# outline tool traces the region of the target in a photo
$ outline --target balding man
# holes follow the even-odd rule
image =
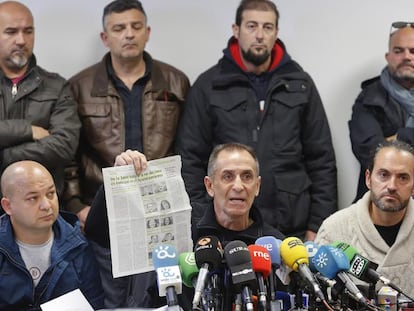
[[[78,144],[80,125],[76,104],[66,81],[57,74],[48,72],[37,65],[33,51],[35,30],[32,13],[26,6],[18,2],[10,1],[0,2],[0,145],[0,173],[11,163],[22,160],[32,160],[43,164],[53,175],[56,182],[56,187],[59,194],[63,193],[64,181],[64,168],[73,158]]]
[[[0,310],[40,310],[40,305],[50,300],[79,288],[92,306],[96,309],[103,308],[103,292],[96,262],[88,243],[81,233],[78,218],[74,215],[65,213],[59,216],[59,205],[53,178],[46,168],[37,162],[25,160],[13,163],[6,168],[1,178],[1,187],[3,195],[1,204],[6,214],[0,217]]]
[[[387,63],[379,76],[361,83],[362,90],[357,98],[352,110],[352,117],[349,124],[352,149],[361,166],[358,187],[355,202],[364,195],[368,189],[365,183],[365,174],[372,151],[380,142],[397,139],[408,143],[414,147],[414,22],[394,22],[391,26],[388,51],[385,55]]]

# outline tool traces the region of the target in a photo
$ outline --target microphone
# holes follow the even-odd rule
[[[195,288],[195,293],[193,299],[193,308],[197,308],[199,304],[208,278],[209,270],[217,269],[222,262],[223,252],[221,244],[218,238],[214,236],[206,236],[199,239],[195,247],[195,260],[197,265],[199,269],[199,272]]]
[[[316,296],[320,298],[322,301],[326,301],[324,295],[309,268],[309,260],[306,248],[303,243],[299,238],[293,237],[288,237],[283,240],[280,246],[280,253],[283,260],[288,267],[297,272],[299,272],[300,276],[310,284]]]
[[[188,287],[191,288],[196,286],[197,278],[199,271],[199,270],[196,264],[194,252],[184,252],[179,255],[178,260],[178,264],[180,268],[183,284]]]
[[[344,252],[348,259],[350,263],[349,273],[359,279],[368,283],[376,283],[380,281],[385,285],[389,286],[399,292],[404,294],[402,290],[388,279],[380,274],[375,270],[378,265],[370,261],[365,257],[357,253],[357,250],[350,245],[343,242],[335,241],[332,245],[340,249]]]
[[[156,270],[158,287],[159,295],[161,297],[165,296],[167,301],[168,310],[179,310],[178,298],[177,295],[182,293],[182,280],[179,266],[178,265],[178,261],[177,252],[175,247],[171,245],[162,244],[155,247],[152,253],[152,258],[155,270]]]
[[[345,271],[349,269],[349,263],[344,253],[340,250],[332,246],[328,245],[323,245],[319,247],[317,252],[313,258],[315,268],[323,275],[331,279],[335,278],[339,272]]]
[[[304,244],[306,248],[308,254],[309,262],[309,267],[311,271],[312,272],[319,283],[328,288],[329,287],[333,287],[336,283],[336,281],[326,277],[321,274],[316,268],[314,264],[314,257],[316,254],[319,248],[318,244],[312,241],[306,241]]]
[[[253,311],[253,306],[252,289],[256,289],[257,285],[256,275],[253,270],[251,258],[249,250],[246,244],[242,241],[236,240],[237,241],[232,241],[227,244],[224,249],[224,256],[227,262],[228,267],[230,271],[233,284],[234,288],[237,293],[241,293],[241,297],[246,310],[249,311]]]
[[[316,269],[323,275],[331,279],[338,277],[343,283],[347,289],[357,301],[361,303],[365,306],[367,306],[367,300],[345,272],[349,270],[349,263],[348,259],[342,250],[332,246],[323,245],[319,247],[319,248],[316,254],[313,259]]]
[[[281,262],[280,250],[279,249],[282,241],[272,236],[265,236],[257,239],[255,243],[256,245],[260,245],[266,248],[269,252],[272,266],[276,269],[280,266]]]
[[[248,247],[251,257],[253,270],[255,271],[259,289],[258,292],[258,299],[261,310],[267,310],[267,291],[266,286],[264,281],[269,275],[271,271],[271,264],[270,255],[268,251],[265,247],[258,245],[249,245]]]
[[[319,248],[319,247],[315,242],[311,241],[306,241],[304,244],[305,247],[308,255],[309,261],[309,267],[312,272],[317,272],[317,270],[314,265],[313,260],[313,259],[317,252]]]
[[[275,275],[275,271],[280,267],[281,263],[280,249],[280,245],[282,241],[272,236],[265,236],[257,239],[255,244],[260,245],[266,248],[270,254],[271,262],[271,271],[269,277],[270,304],[270,310],[276,310],[280,309],[280,302],[277,302],[276,297],[276,288],[277,288]]]

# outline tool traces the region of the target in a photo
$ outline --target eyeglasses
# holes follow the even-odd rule
[[[403,28],[408,27],[414,28],[414,22],[396,21],[398,22],[393,22],[391,25],[390,31],[390,35],[391,35],[396,31],[399,29]]]

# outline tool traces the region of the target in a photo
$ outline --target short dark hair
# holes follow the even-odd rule
[[[280,16],[279,12],[276,6],[272,1],[268,0],[242,0],[237,8],[235,21],[236,25],[240,26],[242,21],[242,15],[245,10],[251,10],[268,11],[272,11],[275,13],[276,17],[275,25],[277,29]]]
[[[145,12],[141,2],[138,0],[114,0],[104,7],[104,9],[102,19],[103,28],[105,29],[105,19],[109,14],[116,13],[121,13],[128,10],[134,9],[138,10],[143,13],[144,17],[145,15],[145,20],[147,20],[147,16]]]
[[[390,141],[385,141],[378,144],[376,148],[372,150],[369,159],[368,163],[367,168],[371,174],[373,169],[377,155],[382,149],[387,148],[393,148],[399,151],[404,151],[410,153],[414,158],[414,147],[409,144],[405,142],[398,140],[394,140]]]
[[[252,157],[254,160],[256,164],[256,172],[258,176],[259,174],[259,164],[258,159],[253,149],[249,146],[239,143],[228,143],[224,144],[216,145],[210,155],[208,163],[207,174],[211,179],[212,177],[213,179],[216,168],[216,164],[219,153],[223,151],[230,151],[228,152],[237,151],[245,151],[249,153]]]

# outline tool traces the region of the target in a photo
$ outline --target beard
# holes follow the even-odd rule
[[[406,82],[414,82],[414,67],[409,64],[412,70],[408,70],[405,66],[407,64],[403,63],[399,65],[398,65],[394,72],[392,74],[393,78],[397,81]]]
[[[29,60],[29,58],[22,52],[18,52],[20,53],[15,53],[11,55],[8,59],[8,62],[10,69],[17,69],[17,70],[21,69],[26,66]]]
[[[253,53],[251,49],[247,50],[248,51],[241,50],[243,58],[248,62],[256,66],[259,66],[263,64],[269,59],[270,55],[269,51],[265,51],[261,54],[257,54]]]
[[[396,200],[390,202],[386,201],[382,196],[376,195],[376,194],[372,192],[371,195],[371,199],[375,206],[381,210],[385,212],[393,213],[394,212],[398,212],[405,209],[409,203],[409,199],[405,200],[407,201],[402,201],[400,197],[399,196],[397,201],[394,201]],[[388,195],[389,193],[385,194]]]

